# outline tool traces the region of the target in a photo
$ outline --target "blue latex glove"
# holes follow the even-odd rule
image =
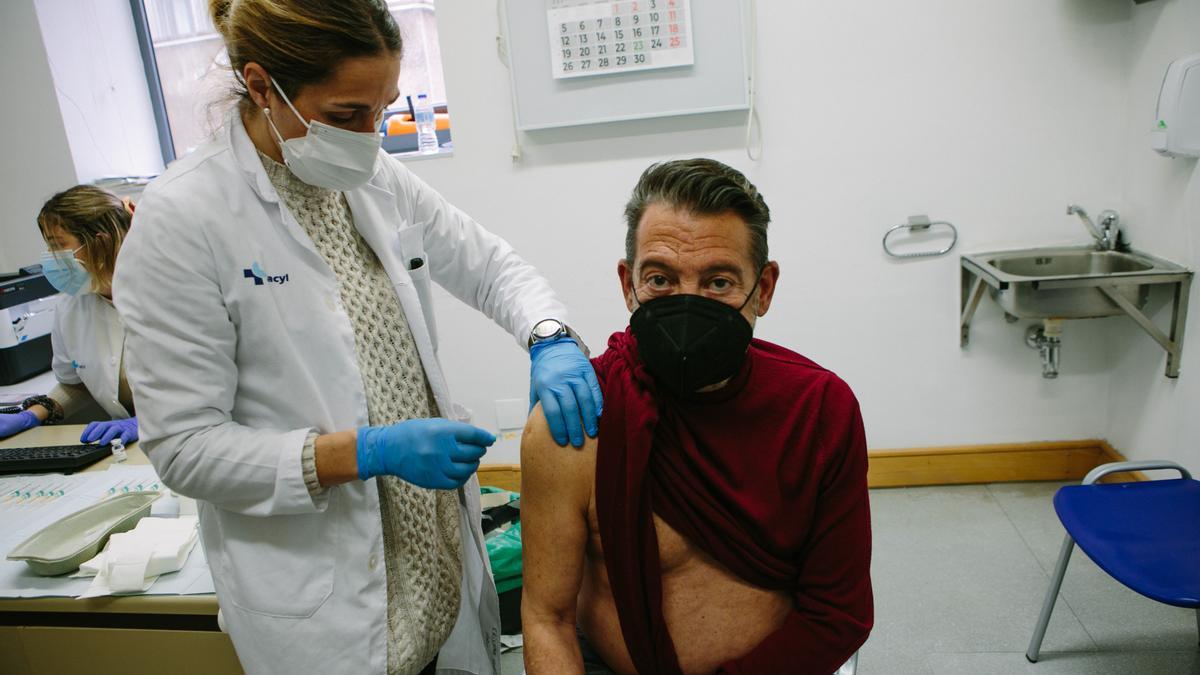
[[[432,489],[456,489],[468,481],[478,468],[479,460],[496,440],[495,436],[484,430],[465,423],[439,418],[409,420],[392,425],[377,427],[363,427],[358,430],[356,446],[359,479],[363,480],[380,475],[395,475],[417,486]]]
[[[552,436],[559,445],[565,446],[568,440],[576,447],[582,447],[584,440],[584,428],[589,436],[596,437],[598,417],[602,414],[603,398],[593,367],[573,338],[564,337],[553,341],[534,344],[531,348],[531,373],[530,406],[540,401]]]
[[[27,410],[12,414],[0,414],[0,439],[12,436],[33,427],[39,426],[42,422],[31,412]]]
[[[98,442],[98,446],[110,444],[112,440],[119,437],[124,445],[128,445],[138,439],[138,426],[136,417],[125,419],[92,422],[86,426],[80,438],[81,443]]]

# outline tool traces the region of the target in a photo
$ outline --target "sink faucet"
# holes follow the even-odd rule
[[[1115,211],[1110,209],[1100,212],[1100,226],[1098,227],[1083,208],[1075,203],[1067,206],[1067,215],[1077,215],[1082,221],[1095,241],[1097,250],[1116,250],[1120,226],[1120,215]]]

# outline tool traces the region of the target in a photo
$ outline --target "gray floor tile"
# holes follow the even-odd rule
[[[1067,653],[1046,654],[1036,665],[1028,663],[1022,652],[1002,653],[931,654],[928,660],[929,671],[935,675],[968,673],[972,675],[1143,675],[1183,675],[1200,673],[1200,653],[1191,651],[1113,652]]]
[[[1049,572],[1053,569],[1065,532],[1054,511],[1052,500],[1054,494],[1060,487],[1070,483],[1048,482],[992,484],[987,486],[989,492],[996,500],[1044,569]]]
[[[860,652],[857,675],[934,675],[928,664],[929,655],[924,653],[917,653],[904,651],[886,651],[868,643]]]
[[[1046,574],[985,485],[879,490],[871,492],[874,545],[872,572],[876,599],[876,626],[866,650],[883,654],[1024,650],[1036,620],[1047,581]],[[1069,610],[1055,613],[1045,642],[1048,649],[1079,650],[1093,649],[1095,645]]]

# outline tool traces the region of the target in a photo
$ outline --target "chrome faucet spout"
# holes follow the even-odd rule
[[[1075,215],[1079,217],[1095,241],[1098,250],[1115,250],[1119,228],[1119,216],[1116,211],[1108,210],[1101,213],[1101,223],[1099,227],[1092,220],[1084,208],[1076,204],[1069,204],[1067,208],[1066,215]]]
[[[1066,215],[1074,215],[1078,216],[1098,244],[1102,240],[1103,235],[1092,220],[1083,207],[1075,204],[1070,204],[1067,208]]]

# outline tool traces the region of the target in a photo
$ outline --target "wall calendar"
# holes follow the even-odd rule
[[[694,63],[693,39],[691,23],[690,0],[548,0],[547,18],[550,35],[550,52],[553,77],[558,79],[690,65]]]

